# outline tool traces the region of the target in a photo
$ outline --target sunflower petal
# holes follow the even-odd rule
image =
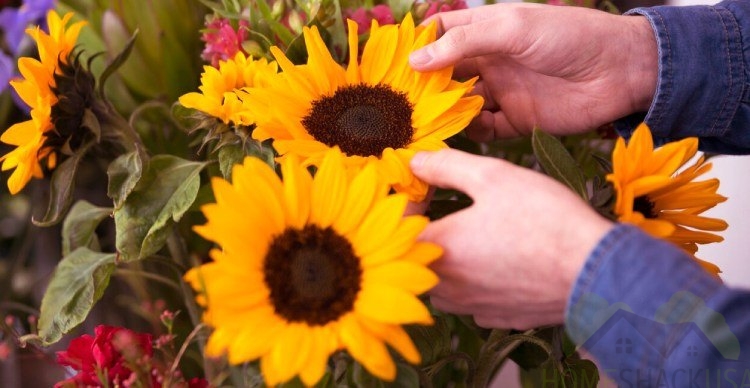
[[[380,322],[394,324],[407,324],[411,323],[428,324],[432,324],[433,322],[431,315],[423,303],[414,295],[400,288],[382,284],[368,283],[366,287],[361,290],[355,303],[355,311],[360,314]]]

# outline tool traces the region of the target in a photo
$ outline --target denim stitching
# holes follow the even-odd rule
[[[731,103],[730,98],[733,93],[733,89],[735,85],[734,73],[731,46],[732,46],[731,35],[727,27],[727,22],[730,20],[726,20],[723,14],[728,13],[733,16],[728,10],[717,7],[709,7],[708,9],[718,17],[723,26],[725,41],[725,55],[727,59],[728,73],[728,81],[727,92],[722,99],[722,101],[718,113],[709,129],[709,131],[712,135],[726,132],[718,128],[720,125],[720,121],[724,121],[727,114],[728,105]],[[735,33],[737,28],[735,23]]]
[[[660,86],[663,86],[662,93],[663,98],[659,99],[658,103],[653,112],[657,116],[653,118],[656,122],[654,127],[658,127],[658,125],[662,119],[665,109],[663,108],[667,100],[671,99],[672,90],[673,76],[672,71],[673,67],[672,58],[672,52],[670,36],[662,15],[656,11],[654,11],[653,16],[658,18],[661,28],[657,30],[657,37],[662,37],[663,39],[662,43],[666,45],[665,65],[663,70],[666,71],[665,78]]]

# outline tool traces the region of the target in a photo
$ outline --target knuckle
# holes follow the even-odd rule
[[[443,43],[443,49],[447,50],[456,51],[460,51],[465,45],[467,36],[466,34],[466,30],[463,26],[459,26],[451,29],[446,32],[441,39]]]
[[[488,158],[483,158],[480,163],[476,163],[472,169],[473,173],[473,180],[475,184],[485,184],[497,180],[501,175],[501,171],[499,171],[501,168],[500,161]]]

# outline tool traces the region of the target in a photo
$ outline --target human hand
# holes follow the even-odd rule
[[[471,138],[478,141],[527,135],[536,126],[557,135],[578,133],[593,129],[635,112],[647,111],[654,96],[657,82],[658,60],[657,48],[653,32],[647,20],[639,16],[619,16],[592,9],[522,3],[518,4],[499,4],[437,14],[428,21],[436,21],[443,34],[438,40],[411,54],[410,63],[415,70],[426,71],[456,65],[454,75],[460,77],[480,76],[473,92],[484,97],[485,104],[481,113],[466,130]]]
[[[455,150],[448,149],[431,153],[419,153],[412,160],[412,170],[418,177],[435,186],[460,190],[471,196],[474,202],[470,207],[431,223],[424,231],[421,238],[444,247],[444,255],[433,266],[441,281],[430,293],[433,305],[442,311],[473,315],[477,324],[486,327],[526,329],[543,325],[562,323],[565,306],[572,287],[589,253],[612,226],[571,191],[549,177],[498,159],[473,155]]]

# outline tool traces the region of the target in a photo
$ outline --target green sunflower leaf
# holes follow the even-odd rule
[[[94,143],[93,139],[79,148],[61,164],[56,167],[51,177],[50,186],[50,196],[47,209],[45,215],[39,220],[32,218],[32,222],[36,225],[42,227],[52,226],[60,222],[66,214],[72,203],[75,179],[79,164],[87,152]]]
[[[231,177],[232,167],[236,164],[242,163],[245,156],[245,153],[240,144],[230,144],[220,148],[218,152],[218,157],[219,165],[222,175],[226,180],[231,181]]]
[[[532,136],[532,145],[534,154],[542,167],[547,174],[567,186],[585,200],[588,200],[585,178],[582,171],[573,158],[563,145],[557,138],[542,131],[538,128],[534,128]]]
[[[71,209],[65,219],[62,226],[62,247],[63,255],[68,255],[74,250],[78,248],[85,247],[95,250],[99,249],[98,239],[95,233],[96,229],[101,222],[112,214],[113,208],[104,208],[95,206],[86,201],[82,200],[77,202]]]
[[[189,161],[170,155],[157,155],[151,159],[147,169],[138,183],[121,206],[114,211],[116,230],[116,245],[123,261],[128,262],[142,259],[157,252],[165,243],[171,227],[191,207],[197,196],[200,186],[200,173],[207,163]]]
[[[41,302],[41,311],[38,323],[40,341],[46,346],[54,343],[84,320],[96,302],[100,299],[109,283],[110,277],[115,268],[116,255],[96,252],[82,246],[62,259],[53,274],[48,287]]]
[[[109,178],[107,195],[114,200],[115,209],[119,209],[140,180],[144,169],[146,169],[147,158],[136,143],[136,150],[120,156],[109,165],[107,172]]]
[[[239,143],[223,145],[218,152],[218,159],[221,172],[223,177],[227,180],[231,181],[232,167],[236,164],[241,164],[246,156],[252,156],[261,160],[267,164],[273,169],[275,169],[275,157],[273,149],[270,145],[265,145],[261,142],[253,140],[246,140],[243,145]]]
[[[104,96],[104,86],[108,78],[122,66],[129,57],[134,45],[135,40],[139,33],[139,29],[136,29],[128,41],[126,42],[124,47],[103,71],[99,80],[98,92],[100,96]]]

